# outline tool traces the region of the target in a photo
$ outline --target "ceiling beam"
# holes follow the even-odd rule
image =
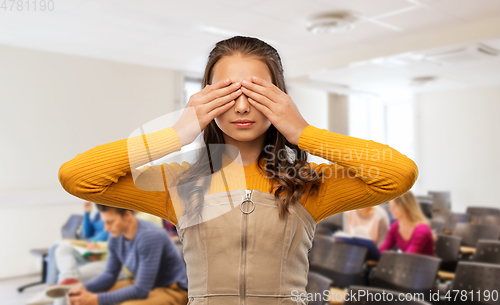
[[[350,64],[375,58],[389,56],[409,52],[413,52],[480,41],[500,37],[500,15],[497,15],[489,18],[483,18],[475,21],[465,22],[455,25],[442,28],[435,28],[422,32],[410,33],[412,32],[404,33],[395,38],[382,41],[360,44],[334,53],[333,49],[331,54],[320,56],[304,56],[308,59],[298,62],[286,64],[286,74],[287,78],[294,78],[307,75],[325,69],[332,69]]]
[[[354,95],[352,94],[375,96],[375,97],[380,95],[374,92],[353,89],[347,86],[333,83],[310,79],[307,75],[294,78],[287,78],[287,85],[292,86],[296,86],[322,90],[323,91],[340,95]]]

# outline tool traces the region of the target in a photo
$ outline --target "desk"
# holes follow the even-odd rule
[[[476,250],[474,247],[461,246],[460,248],[460,252],[463,254],[475,254]]]
[[[443,280],[453,280],[455,278],[455,274],[450,272],[442,271],[438,271],[438,277]]]
[[[329,302],[329,304],[334,305],[339,305],[344,304],[345,296],[346,293],[347,295],[347,290],[336,288],[332,288],[334,287],[330,288],[330,293],[331,299]],[[342,298],[340,298],[340,295],[342,295]],[[336,300],[340,300],[341,301],[336,301]]]
[[[450,272],[442,271],[438,271],[438,277],[443,280],[453,280],[455,276],[455,274]],[[378,262],[376,261],[369,260],[365,263],[369,266],[376,266]],[[465,247],[466,249],[464,250],[468,250],[470,251],[469,247]],[[475,250],[474,248],[470,248],[475,251]]]

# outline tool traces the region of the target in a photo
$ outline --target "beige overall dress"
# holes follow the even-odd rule
[[[215,304],[234,305],[307,304],[296,296],[306,293],[307,275],[309,270],[308,253],[311,249],[316,223],[314,219],[299,202],[293,202],[289,207],[290,213],[283,220],[279,218],[279,208],[274,195],[256,190],[239,189],[234,191],[206,195],[202,213],[204,221],[189,222],[183,215],[178,221],[177,228],[183,247],[184,258],[187,266],[189,305],[210,305]]]

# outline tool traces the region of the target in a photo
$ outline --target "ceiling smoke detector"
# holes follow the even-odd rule
[[[346,31],[354,29],[353,16],[349,13],[341,12],[339,13],[332,13],[318,16],[311,18],[308,22],[306,26],[307,30],[315,34],[322,33],[333,33]]]
[[[431,85],[432,84],[436,83],[436,82],[438,79],[438,77],[434,76],[424,76],[422,77],[416,77],[411,80],[411,86],[418,87],[426,87]]]

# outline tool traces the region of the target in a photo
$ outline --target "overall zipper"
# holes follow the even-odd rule
[[[241,290],[242,292],[241,297],[241,301],[242,305],[246,304],[245,303],[245,283],[244,279],[245,273],[245,266],[246,244],[246,236],[247,218],[247,214],[243,213],[243,226],[242,247],[242,267]],[[245,201],[245,211],[248,211],[248,204],[251,197],[252,191],[253,190],[249,190],[245,189],[246,194]]]

